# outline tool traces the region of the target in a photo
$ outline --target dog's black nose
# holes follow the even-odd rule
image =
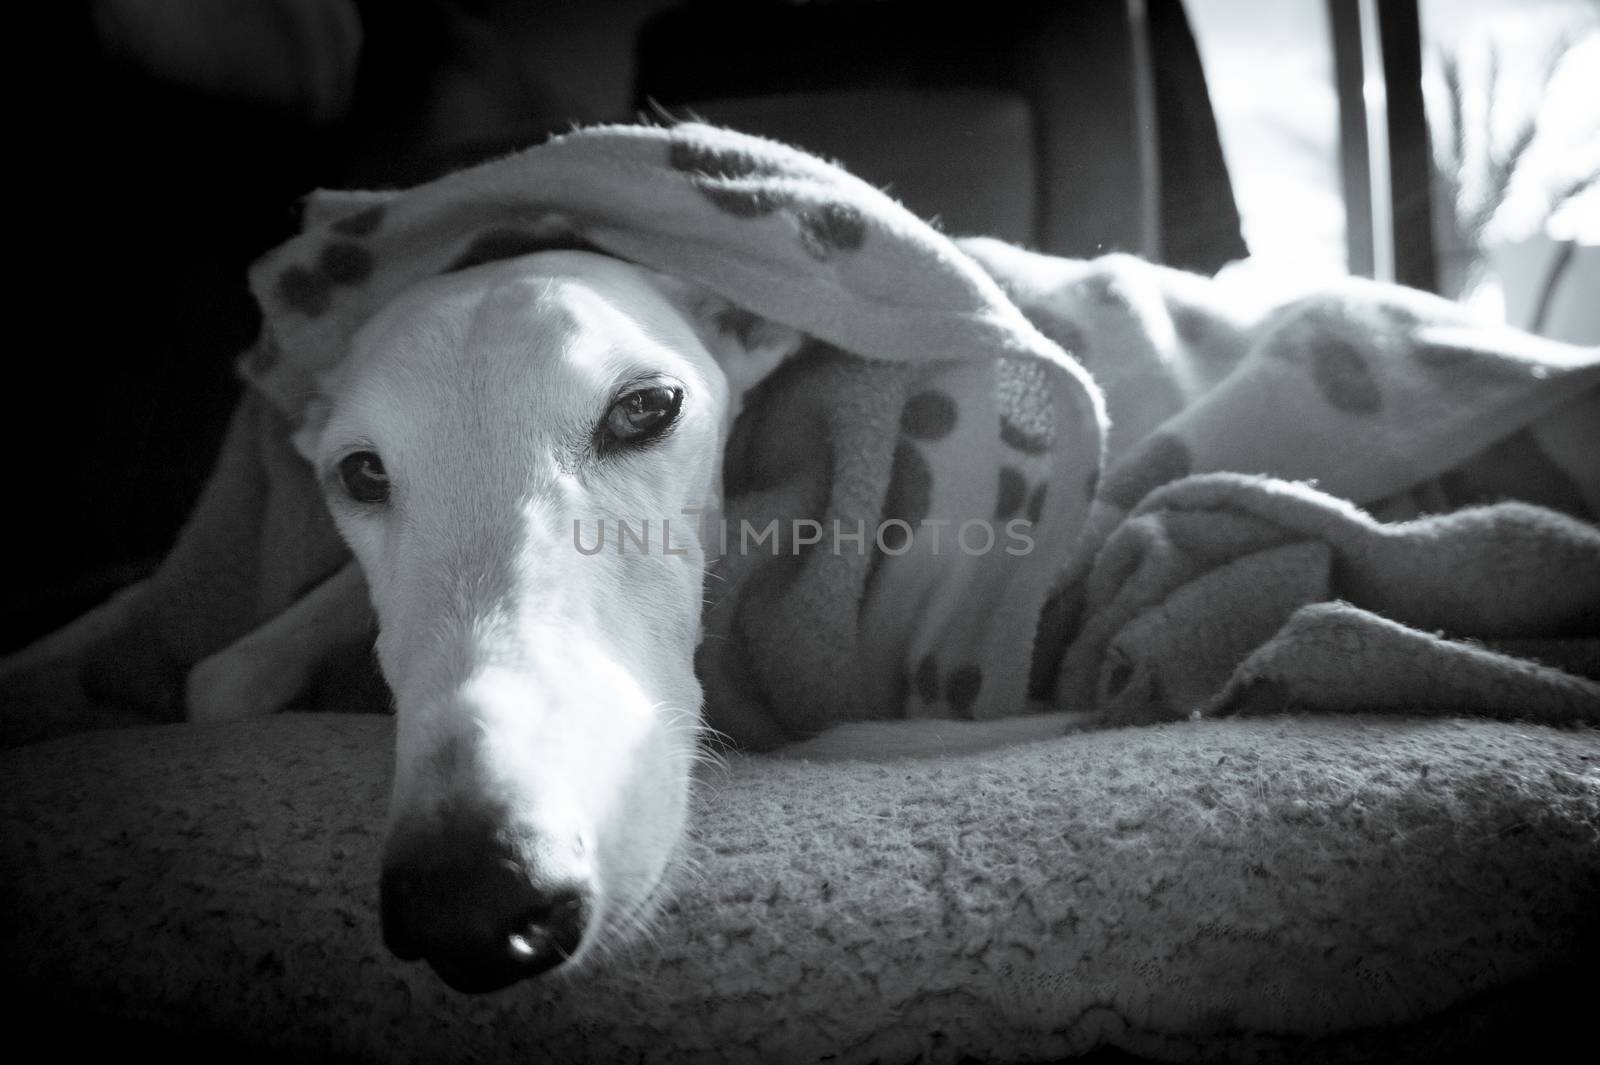
[[[592,916],[592,888],[586,876],[539,869],[519,853],[548,853],[548,848],[519,848],[504,841],[517,835],[496,827],[493,819],[476,817],[464,821],[443,821],[426,832],[399,830],[390,838],[381,879],[381,903],[384,943],[402,960],[425,959],[450,986],[468,993],[489,992],[556,967],[577,952]]]

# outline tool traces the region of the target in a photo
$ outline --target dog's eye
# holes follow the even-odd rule
[[[358,451],[345,456],[338,464],[339,475],[344,489],[351,499],[364,504],[381,504],[389,501],[390,483],[382,462],[378,455],[371,451]]]
[[[606,416],[604,430],[611,443],[624,445],[641,443],[661,433],[676,419],[683,399],[683,389],[671,386],[653,386],[628,393],[615,402]]]

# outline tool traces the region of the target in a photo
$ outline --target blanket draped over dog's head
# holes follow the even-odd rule
[[[724,518],[700,664],[714,724],[749,742],[770,742],[846,719],[902,715],[983,718],[1021,712],[1030,692],[1113,721],[1297,704],[1488,710],[1508,692],[1524,714],[1569,717],[1600,702],[1600,687],[1556,666],[1595,654],[1600,540],[1587,519],[1600,510],[1593,442],[1600,353],[1474,326],[1451,303],[1390,286],[1356,285],[1250,319],[1230,310],[1209,281],[1116,256],[1090,263],[1045,258],[986,241],[955,243],[840,168],[779,144],[699,125],[590,128],[403,193],[319,193],[310,200],[304,233],[259,261],[251,278],[267,324],[243,366],[249,382],[293,421],[367,318],[416,281],[490,260],[561,247],[586,247],[672,275],[813,339],[749,392],[726,453]],[[1529,493],[1555,510],[1503,505],[1388,526],[1350,504],[1396,519]]]
[[[1034,626],[1060,565],[1083,528],[1100,460],[1104,418],[1098,391],[1079,366],[1034,327],[981,268],[931,227],[839,168],[778,144],[697,125],[589,129],[401,195],[320,193],[311,200],[306,233],[257,264],[251,279],[267,320],[266,338],[245,366],[252,383],[292,416],[315,390],[315,376],[341,359],[361,324],[403,289],[430,276],[496,258],[579,244],[688,280],[743,309],[814,337],[795,360],[829,379],[820,408],[850,410],[844,419],[789,408],[758,436],[788,441],[783,457],[750,454],[730,473],[726,522],[705,532],[716,554],[726,545],[702,667],[712,697],[778,712],[782,731],[806,731],[835,718],[874,716],[902,702],[940,703],[946,713],[989,717],[1014,712],[1024,703]],[[791,487],[802,468],[819,464],[823,497],[797,510]],[[937,550],[922,551],[925,520],[944,533]],[[922,661],[938,663],[936,684],[914,676]]]

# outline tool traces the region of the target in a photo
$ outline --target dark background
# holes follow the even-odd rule
[[[69,620],[158,563],[200,490],[239,391],[231,362],[254,338],[259,319],[245,285],[249,262],[295,231],[300,196],[315,187],[403,186],[436,174],[484,143],[532,143],[571,120],[614,116],[630,85],[605,70],[628,54],[617,46],[652,6],[639,0],[593,4],[386,0],[358,3],[363,40],[344,114],[319,122],[308,100],[180,82],[105,29],[105,11],[78,0],[16,38],[39,59],[23,114],[26,172],[14,175],[24,254],[12,259],[22,283],[15,302],[11,415],[0,443],[11,458],[7,510],[11,566],[0,629],[0,651],[11,649]],[[296,52],[268,44],[214,60],[243,72],[296,63]],[[572,22],[559,64],[541,60],[556,38],[543,30]],[[545,68],[580,90],[576,98],[550,90]],[[611,100],[588,88],[595,76],[619,95]]]
[[[736,124],[831,155],[957,232],[996,234],[1060,255],[1141,249],[1140,172],[1159,173],[1160,258],[1207,272],[1246,252],[1194,44],[1179,0],[1149,0],[1148,38],[1134,46],[1123,0],[1007,0],[981,8],[891,0],[317,0],[77,0],[48,9],[49,25],[27,26],[16,38],[38,54],[18,123],[24,163],[19,179],[12,403],[0,443],[11,458],[7,509],[11,569],[0,626],[0,653],[17,647],[65,623],[158,565],[199,492],[239,393],[232,362],[254,339],[260,320],[245,284],[249,263],[296,231],[300,198],[315,187],[404,187],[586,122],[631,120],[659,103],[674,115],[733,101]],[[1147,75],[1159,124],[1159,172],[1147,166],[1132,116],[1135,77]],[[835,97],[833,118],[812,103],[836,91],[885,95],[884,113]],[[938,95],[966,91],[965,112]]]

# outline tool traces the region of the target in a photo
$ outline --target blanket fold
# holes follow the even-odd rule
[[[1094,708],[1116,722],[1157,720],[1228,707],[1244,689],[1257,692],[1270,679],[1279,709],[1296,706],[1338,709],[1395,707],[1492,714],[1503,706],[1539,720],[1579,720],[1600,704],[1600,685],[1561,671],[1457,642],[1461,639],[1593,638],[1600,619],[1600,529],[1523,503],[1506,503],[1385,526],[1353,506],[1299,484],[1233,474],[1194,475],[1151,492],[1118,527],[1098,554],[1088,582],[1088,622],[1063,661],[1064,703]]]
[[[1256,707],[1355,710],[1391,706],[1555,720],[1600,720],[1600,685],[1529,657],[1526,642],[1492,653],[1459,640],[1558,641],[1557,661],[1581,671],[1600,649],[1600,495],[1600,349],[1575,347],[1469,322],[1461,308],[1423,293],[1358,281],[1281,306],[1252,324],[1213,286],[1126,258],[1065,264],[983,241],[966,243],[1046,333],[1059,339],[1108,385],[1110,463],[1095,498],[1085,539],[1065,566],[1062,596],[1078,619],[1064,628],[1055,700],[1061,708],[1095,712],[1103,724],[1143,722],[1221,711],[1248,690]],[[1132,439],[1116,430],[1125,415],[1139,426]],[[1391,519],[1417,519],[1384,525],[1357,504]]]

